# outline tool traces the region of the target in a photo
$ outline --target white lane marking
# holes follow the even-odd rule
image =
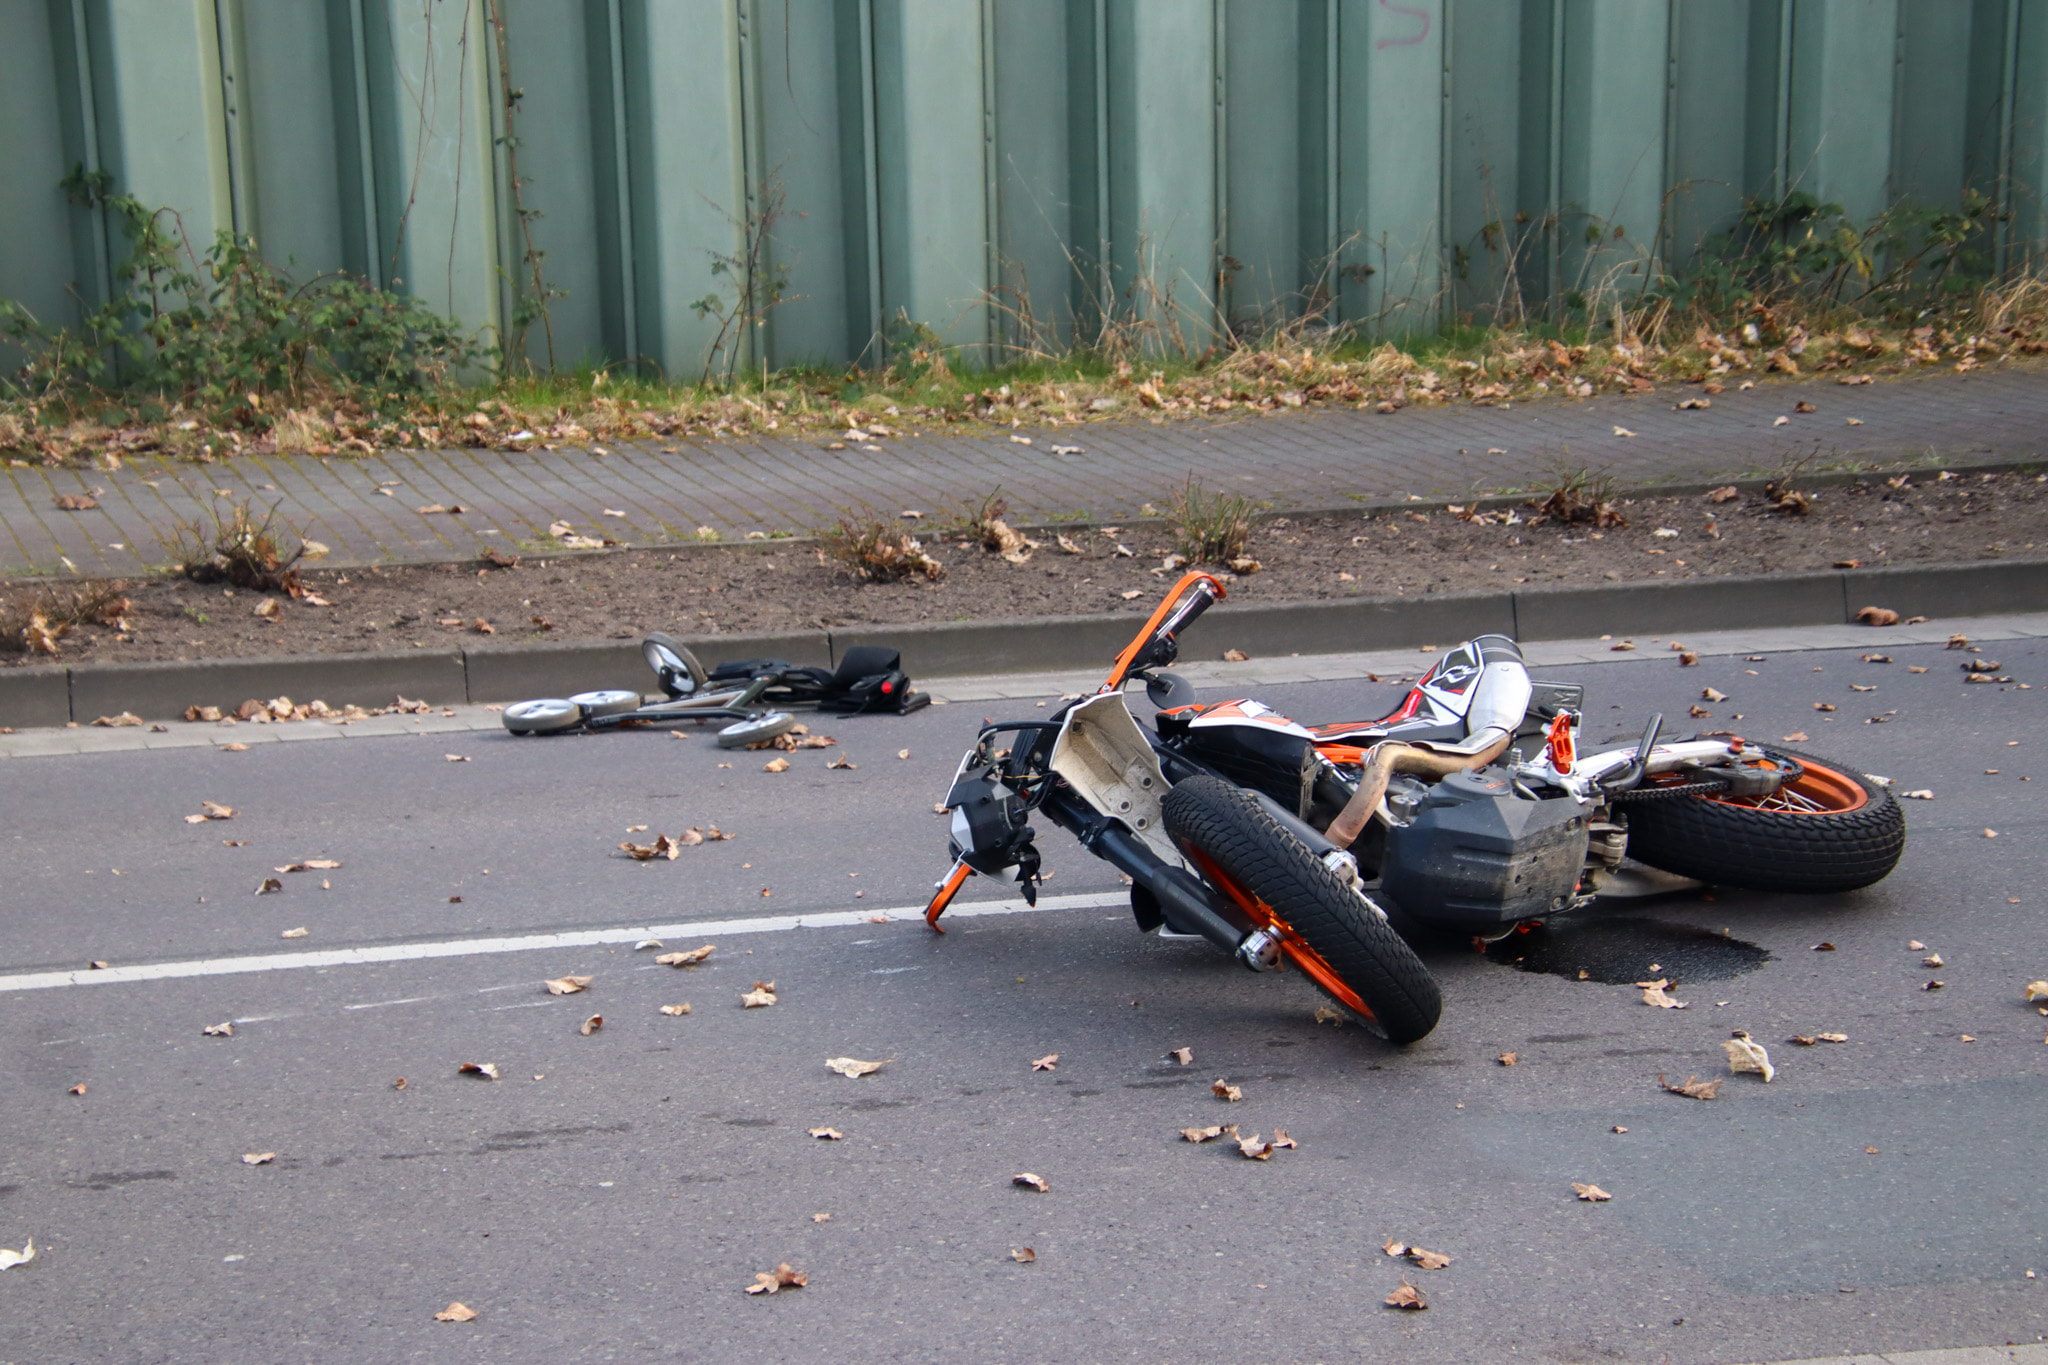
[[[343,1005],[343,1009],[349,1011],[363,1010],[421,1002],[435,997],[412,997],[401,999]]]
[[[470,939],[208,959],[95,969],[0,975],[0,992],[136,983],[176,979],[561,949],[636,942],[648,937],[713,937],[870,924],[879,913],[894,922],[922,919],[922,906],[683,923],[480,939]],[[1122,905],[1128,892],[1041,896],[1035,908],[1018,899],[957,904],[948,911],[949,920]]]

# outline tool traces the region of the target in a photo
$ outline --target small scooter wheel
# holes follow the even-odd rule
[[[638,709],[641,703],[639,693],[623,690],[599,690],[572,695],[568,700],[580,708],[585,718],[602,717]]]
[[[796,718],[790,712],[766,712],[759,716],[723,727],[715,734],[718,747],[732,749],[743,748],[784,734],[796,727]]]
[[[655,632],[644,637],[642,645],[643,657],[661,680],[664,690],[677,697],[693,695],[704,688],[709,675],[703,665],[689,648],[665,633]]]
[[[560,731],[580,724],[583,718],[582,709],[575,702],[565,699],[542,699],[509,704],[502,714],[503,725],[515,735]]]

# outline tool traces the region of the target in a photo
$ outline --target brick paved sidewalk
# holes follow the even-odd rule
[[[2048,372],[2029,367],[1973,375],[1929,374],[1852,387],[1825,381],[1771,384],[1715,396],[1708,411],[1675,411],[1671,404],[1698,391],[1668,386],[1652,394],[1481,408],[1410,409],[1390,415],[1316,410],[1210,421],[1099,423],[1054,429],[1022,428],[1028,447],[1001,433],[941,433],[884,439],[881,453],[824,450],[825,436],[682,442],[674,455],[647,444],[614,443],[602,457],[591,452],[395,451],[358,459],[257,455],[205,466],[139,458],[117,472],[6,468],[0,486],[0,573],[133,574],[167,559],[163,541],[204,509],[245,497],[333,550],[326,566],[465,560],[487,545],[514,550],[549,544],[548,525],[567,520],[577,533],[639,545],[686,540],[701,525],[737,540],[749,532],[806,532],[850,511],[958,510],[1001,486],[1017,521],[1077,516],[1126,520],[1192,475],[1209,488],[1242,490],[1286,511],[1322,509],[1408,495],[1447,497],[1538,486],[1558,464],[1609,471],[1630,486],[1768,473],[1813,451],[1817,467],[2048,457]],[[98,510],[57,511],[57,495],[92,491]],[[461,515],[419,513],[433,504],[463,507]],[[1081,446],[1081,454],[1054,454],[1053,444]]]

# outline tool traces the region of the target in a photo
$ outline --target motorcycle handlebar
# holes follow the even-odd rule
[[[1162,638],[1172,639],[1193,622],[1210,604],[1228,595],[1222,580],[1206,572],[1190,571],[1179,580],[1119,656],[1099,692],[1108,693],[1121,689],[1134,669],[1165,661],[1145,658],[1147,649]]]

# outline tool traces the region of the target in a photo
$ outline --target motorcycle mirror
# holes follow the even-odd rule
[[[1183,676],[1169,672],[1155,672],[1147,675],[1146,688],[1148,698],[1157,709],[1166,710],[1194,704],[1197,699],[1195,689]]]

